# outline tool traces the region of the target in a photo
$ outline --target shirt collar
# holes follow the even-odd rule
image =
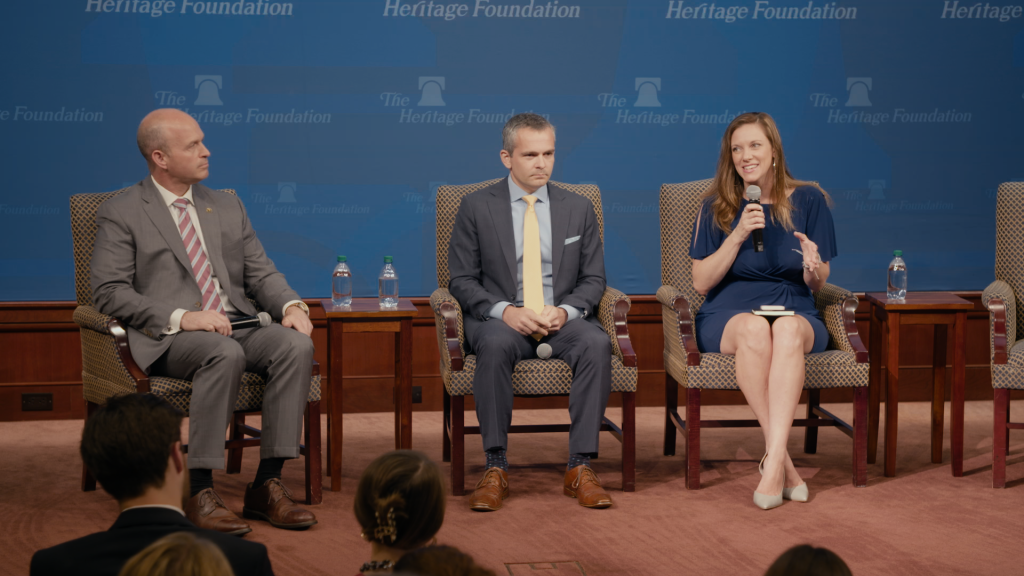
[[[162,186],[151,176],[151,179],[159,192],[165,203],[169,207],[172,205],[174,201],[178,200],[179,196],[168,190]],[[194,202],[192,192],[192,187],[191,185],[184,195],[179,198],[186,198],[189,203],[194,205]]]
[[[510,202],[516,202],[528,194],[516,184],[510,175],[507,180],[509,185],[510,195]],[[538,200],[539,202],[548,203],[549,201],[548,188],[546,184],[536,190],[533,194]]]
[[[167,505],[152,504],[150,505],[142,505],[130,507],[121,511],[125,512],[129,510],[133,510],[147,508],[163,508],[175,511],[185,516],[184,512],[181,508]]]

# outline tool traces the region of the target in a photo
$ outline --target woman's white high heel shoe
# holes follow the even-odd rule
[[[785,487],[782,494],[772,496],[759,493],[755,490],[753,497],[753,501],[755,505],[763,510],[768,510],[783,505],[783,494],[785,494]],[[760,474],[763,476],[763,468],[764,462],[768,454],[766,452],[760,461],[758,469]]]
[[[806,482],[805,482],[798,486],[793,488],[783,488],[782,497],[787,500],[802,502],[807,502],[809,499],[809,490]]]

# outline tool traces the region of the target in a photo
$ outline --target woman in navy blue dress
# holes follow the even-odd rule
[[[693,259],[693,283],[696,290],[707,297],[694,322],[699,350],[736,355],[736,380],[760,424],[766,440],[766,454],[761,463],[762,477],[754,495],[754,503],[765,510],[782,504],[783,499],[806,501],[809,494],[787,451],[787,442],[804,381],[804,353],[824,351],[830,337],[815,306],[813,293],[824,286],[829,276],[829,262],[837,255],[828,195],[815,183],[795,180],[786,167],[780,136],[772,118],[766,113],[745,113],[732,120],[723,138],[717,172],[696,220],[690,254]],[[751,313],[764,305],[780,305],[796,314],[770,319]],[[744,200],[747,187],[761,187],[761,205]],[[755,253],[751,236],[754,230],[762,230],[764,251]]]

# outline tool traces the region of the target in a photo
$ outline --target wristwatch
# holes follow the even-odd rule
[[[304,311],[307,316],[309,316],[309,309],[307,305],[303,302],[302,301],[298,301],[287,307],[290,308],[296,306],[300,307],[301,310]],[[286,307],[285,312],[287,312],[287,308]]]

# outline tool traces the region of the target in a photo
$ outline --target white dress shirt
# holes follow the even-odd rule
[[[180,197],[162,186],[151,176],[153,182],[167,206],[173,222],[177,224],[179,217],[179,210],[172,204],[180,198],[185,198],[188,202],[188,214],[204,252],[209,260],[210,256],[207,250],[200,222],[193,198],[191,187]],[[230,302],[228,295],[218,280],[211,261],[211,273],[214,286],[223,306],[225,314],[229,316],[239,311]],[[167,325],[162,334],[174,334],[180,331],[181,318],[190,310],[178,309],[171,314]],[[301,302],[299,299],[285,303],[282,309],[283,316],[288,307]]]

